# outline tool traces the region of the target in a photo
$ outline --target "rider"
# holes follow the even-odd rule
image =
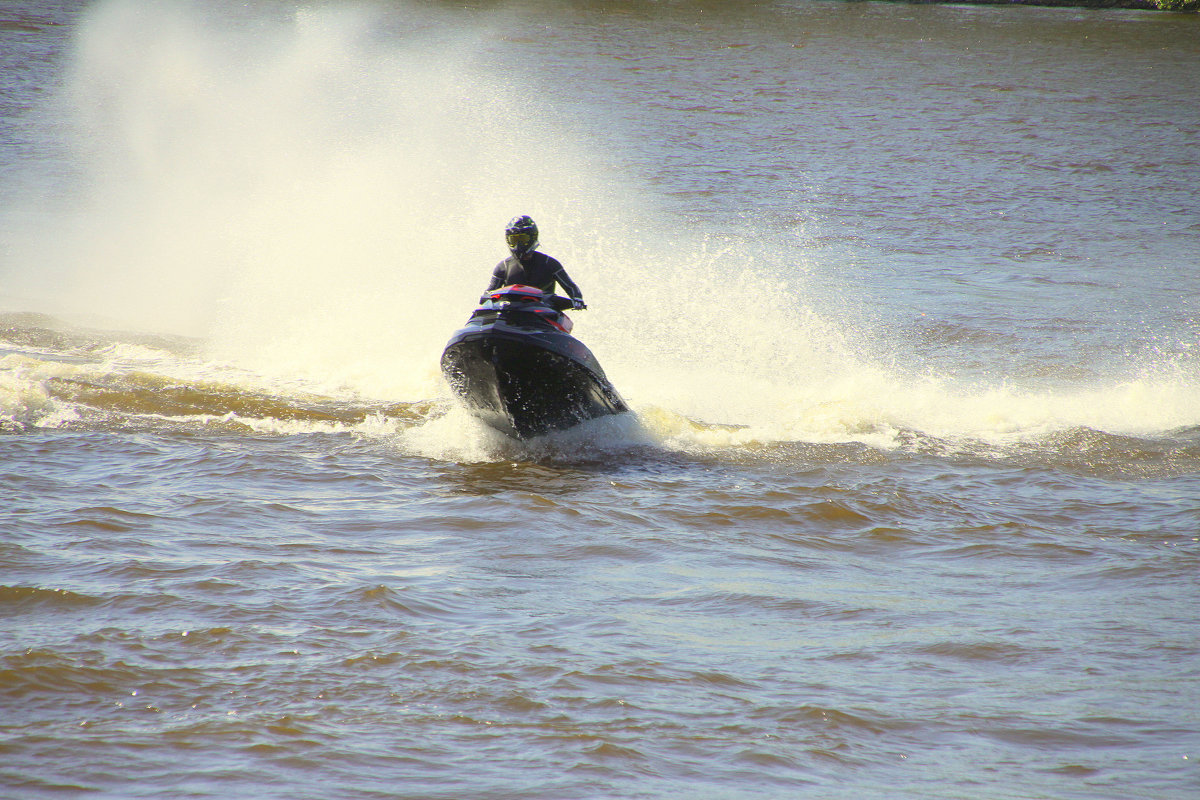
[[[548,294],[552,294],[556,282],[573,301],[573,309],[586,309],[580,290],[556,259],[536,250],[538,243],[538,229],[536,223],[526,214],[511,219],[505,228],[505,236],[511,255],[495,267],[485,294],[501,287],[517,284],[533,286]]]

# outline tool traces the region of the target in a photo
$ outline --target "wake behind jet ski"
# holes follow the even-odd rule
[[[452,336],[441,357],[442,372],[455,393],[472,413],[495,429],[522,439],[572,427],[589,419],[628,411],[628,407],[609,381],[596,358],[584,344],[569,334],[574,324],[561,310],[582,305],[568,298],[546,293],[533,286],[512,285],[488,291],[466,325]]]

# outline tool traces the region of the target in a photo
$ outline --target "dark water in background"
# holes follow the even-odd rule
[[[292,4],[0,3],[0,181],[0,783],[5,797],[520,797],[1193,798],[1200,792],[1200,624],[1196,615],[1200,538],[1200,212],[1200,17],[1130,12],[823,3],[369,4]],[[499,228],[514,213],[531,213],[590,301],[576,328],[638,413],[518,447],[484,430],[449,405],[436,358],[500,255]]]

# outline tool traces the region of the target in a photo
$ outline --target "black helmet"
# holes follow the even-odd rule
[[[506,243],[513,255],[519,258],[536,248],[538,244],[538,227],[531,217],[524,215],[512,218],[507,225],[505,231]]]

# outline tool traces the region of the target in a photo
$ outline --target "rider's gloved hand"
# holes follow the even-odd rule
[[[572,298],[572,306],[573,310],[582,310],[587,308],[586,304],[579,298]]]

